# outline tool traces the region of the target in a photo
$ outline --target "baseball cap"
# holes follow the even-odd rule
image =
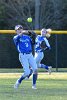
[[[15,30],[18,30],[19,28],[23,29],[22,25],[16,25],[15,28]]]

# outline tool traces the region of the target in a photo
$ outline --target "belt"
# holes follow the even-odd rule
[[[38,52],[44,52],[42,51],[35,51]]]
[[[20,52],[24,55],[25,54],[30,54],[31,52],[24,53]]]

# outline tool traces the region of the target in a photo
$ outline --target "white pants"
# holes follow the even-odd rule
[[[37,65],[35,60],[32,54],[33,53],[27,54],[19,53],[19,59],[21,63],[22,67],[23,65],[24,73],[25,75],[29,75],[30,73],[30,68],[29,67],[31,66],[34,72],[37,70]]]
[[[41,67],[41,63],[40,65],[42,58],[43,60],[44,55],[43,52],[35,52],[35,57],[34,57],[36,61],[38,69],[39,68]]]

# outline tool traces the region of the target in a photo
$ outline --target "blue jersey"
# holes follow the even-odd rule
[[[15,35],[13,39],[19,53],[27,53],[32,52],[31,39],[30,37],[26,35],[21,35],[23,36],[16,35],[16,37]]]
[[[42,51],[42,48],[40,46],[41,42],[44,41],[45,41],[47,47],[50,48],[50,45],[46,37],[39,35],[36,37],[35,43],[36,41],[35,49],[36,53],[38,51]]]

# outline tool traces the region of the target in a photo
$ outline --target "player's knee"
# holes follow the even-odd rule
[[[25,76],[28,76],[30,73],[30,71],[26,71],[25,74]]]
[[[37,69],[35,69],[33,73],[36,74],[38,73]]]
[[[41,68],[41,64],[38,64],[38,68]]]

